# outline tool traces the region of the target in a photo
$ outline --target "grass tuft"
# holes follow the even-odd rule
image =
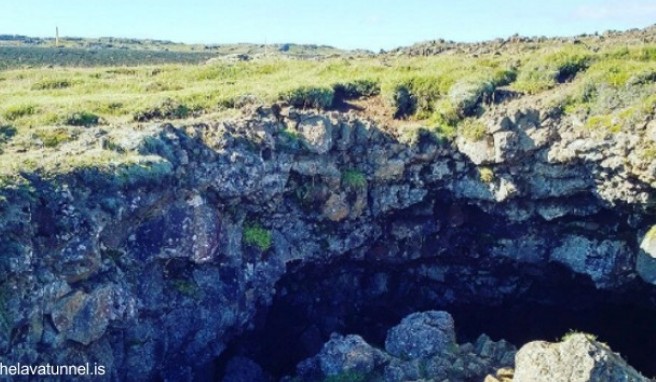
[[[480,121],[472,118],[469,118],[462,121],[459,126],[460,135],[469,140],[474,141],[479,141],[484,139],[487,133],[487,129],[485,125]]]
[[[488,184],[492,183],[494,179],[494,173],[492,169],[488,167],[480,167],[482,168],[478,168],[479,173],[479,177],[482,182]]]
[[[244,226],[243,235],[243,242],[247,245],[258,248],[260,251],[265,252],[272,247],[272,239],[271,232],[258,224],[248,224]]]
[[[31,88],[33,90],[49,90],[64,89],[69,87],[72,85],[70,81],[66,80],[58,79],[46,79],[41,81],[34,83]]]
[[[48,148],[54,148],[64,143],[70,142],[77,139],[77,134],[70,130],[65,128],[45,128],[36,132],[34,136],[42,141],[44,146]]]
[[[342,183],[347,187],[357,189],[361,189],[366,187],[367,181],[365,175],[361,172],[357,170],[353,169],[348,169],[343,172],[342,177]]]

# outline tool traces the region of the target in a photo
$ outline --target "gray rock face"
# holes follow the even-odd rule
[[[298,129],[303,139],[305,146],[312,152],[318,154],[325,154],[331,149],[333,144],[332,129],[332,125],[328,119],[320,116],[313,116],[315,117],[303,118],[299,124]]]
[[[379,350],[375,349],[367,343],[358,335],[352,335],[342,336],[334,334],[328,342],[327,341],[318,355],[303,362],[298,367],[298,375],[305,380],[323,379],[345,374],[360,375],[366,375],[370,373],[384,361],[385,355]]]
[[[427,358],[443,352],[451,352],[455,346],[455,334],[454,321],[449,313],[441,311],[428,311],[430,312],[415,313],[403,319],[399,325],[394,327],[389,331],[385,344],[385,348],[387,352],[396,357],[410,359]]]
[[[645,235],[641,242],[640,247],[644,252],[653,258],[656,258],[656,226],[653,226]]]
[[[640,277],[647,282],[656,285],[656,226],[654,226],[646,233],[641,242],[640,247],[641,251],[638,253],[636,263],[636,269]]]
[[[361,337],[355,336],[348,336],[343,338],[335,338],[328,342],[324,347],[320,355],[320,364],[322,372],[328,376],[333,376],[343,372],[352,372],[366,374],[372,371],[375,365],[375,350],[365,342]]]
[[[495,342],[485,335],[481,335],[475,343],[456,344],[453,329],[453,320],[449,313],[440,311],[430,311],[411,314],[402,320],[402,323],[388,331],[385,351],[374,348],[357,335],[334,335],[323,347],[319,354],[300,363],[297,367],[297,377],[304,381],[324,381],[331,378],[366,380],[373,376],[386,382],[397,382],[421,380],[452,380],[456,381],[479,380],[501,368],[511,366],[515,355],[515,347],[504,341]]]
[[[493,163],[495,156],[494,145],[486,138],[477,141],[473,141],[459,136],[457,140],[458,149],[464,154],[476,165],[481,165]]]
[[[623,242],[609,240],[597,241],[578,236],[568,236],[563,240],[562,244],[554,249],[551,254],[551,260],[556,261],[567,265],[575,272],[588,275],[599,288],[610,288],[626,282],[633,278],[632,275],[626,276],[632,268],[630,251]]]
[[[64,338],[86,345],[101,338],[105,332],[111,319],[122,318],[126,312],[124,308],[117,310],[114,302],[121,297],[116,295],[122,291],[115,291],[112,286],[105,286],[94,291],[90,295],[80,291],[78,291],[71,295],[63,298],[52,308],[52,320],[56,328]]]
[[[37,173],[24,174],[15,184],[0,186],[0,352],[6,361],[61,364],[77,356],[106,362],[109,380],[145,380],[176,376],[183,382],[203,375],[206,364],[222,354],[230,341],[247,330],[259,310],[269,305],[277,292],[276,283],[290,270],[348,258],[402,269],[411,262],[423,264],[416,276],[445,284],[444,303],[465,297],[493,304],[524,290],[514,276],[491,283],[480,266],[522,270],[525,265],[538,269],[555,261],[567,270],[589,278],[600,289],[620,291],[639,275],[644,282],[655,283],[656,271],[651,243],[638,250],[641,232],[654,223],[648,208],[656,187],[654,163],[632,154],[641,143],[627,134],[612,137],[582,137],[567,117],[552,116],[532,106],[510,110],[501,105],[485,113],[486,140],[449,144],[425,132],[416,143],[403,144],[383,127],[355,115],[286,109],[278,115],[269,108],[258,107],[236,119],[182,126],[152,125],[117,136],[106,134],[129,155],[144,156],[139,164],[82,169],[53,178]],[[400,326],[389,338],[389,380],[423,375],[422,356],[444,363],[455,362],[438,354],[454,343],[448,319],[425,313]],[[480,357],[466,364],[453,364],[459,370],[478,375]],[[448,275],[462,276],[462,285],[447,285]],[[475,295],[466,293],[466,284],[477,286]],[[100,128],[88,128],[83,134],[100,134]],[[485,163],[487,172],[484,180],[478,165]],[[466,271],[453,273],[455,266],[463,266]],[[402,362],[399,357],[413,357],[413,362]],[[347,174],[358,175],[348,183]]]
[[[473,343],[466,343],[455,346],[431,357],[408,360],[409,359],[392,358],[385,368],[383,373],[385,382],[401,382],[413,380],[431,380],[442,381],[446,380],[461,381],[478,381],[500,369],[506,369],[513,364],[516,349],[510,344],[503,340],[497,342],[493,341],[487,336],[483,334]]]
[[[595,382],[599,381],[610,382],[645,382],[650,381],[632,368],[616,354],[611,351],[607,346],[596,341],[583,334],[574,334],[569,336],[562,342],[554,344],[540,341],[526,344],[517,352],[514,377],[513,382]]]

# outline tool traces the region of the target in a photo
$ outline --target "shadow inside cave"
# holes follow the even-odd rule
[[[473,342],[483,333],[495,340],[505,339],[519,348],[527,342],[538,340],[556,342],[571,331],[591,333],[618,353],[631,365],[648,377],[656,375],[656,368],[652,356],[656,351],[656,310],[653,306],[654,291],[636,283],[621,294],[601,291],[583,277],[575,275],[560,265],[551,264],[546,268],[483,269],[489,276],[485,285],[470,285],[467,275],[473,271],[470,265],[446,266],[448,270],[442,283],[417,276],[417,272],[426,264],[418,263],[403,269],[346,259],[323,266],[304,266],[289,273],[277,285],[278,294],[269,308],[261,312],[255,321],[255,329],[237,338],[217,361],[217,369],[221,372],[232,356],[245,356],[255,360],[266,372],[277,380],[285,375],[292,375],[299,362],[318,353],[333,332],[360,335],[373,346],[384,348],[387,330],[398,324],[403,317],[414,312],[429,310],[446,310],[454,316],[458,343]],[[510,271],[519,276],[511,293],[500,291],[508,286],[507,279]]]

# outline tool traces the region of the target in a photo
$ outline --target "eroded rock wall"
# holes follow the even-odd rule
[[[477,142],[459,137],[454,145],[420,130],[410,143],[403,143],[381,127],[352,115],[260,107],[241,119],[182,126],[165,125],[136,128],[132,136],[114,140],[114,146],[158,158],[152,165],[110,170],[84,169],[65,176],[24,175],[23,183],[3,188],[0,273],[0,349],[6,362],[75,364],[94,361],[106,365],[111,380],[146,380],[165,375],[172,380],[209,379],[214,373],[212,365],[231,339],[248,329],[257,310],[267,306],[276,292],[276,283],[293,265],[329,263],[340,257],[395,265],[422,261],[426,278],[439,279],[450,263],[539,268],[548,263],[560,264],[599,288],[616,291],[654,282],[655,260],[638,246],[655,219],[652,206],[656,167],[648,160],[631,156],[632,148],[643,142],[629,135],[582,137],[573,122],[541,108],[498,109],[483,119],[487,130]],[[485,283],[485,266],[463,274],[462,283]],[[489,294],[499,300],[521,289],[510,277],[507,286]]]

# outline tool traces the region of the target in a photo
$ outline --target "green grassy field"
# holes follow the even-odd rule
[[[93,125],[108,131],[129,129],[137,123],[159,120],[180,120],[193,117],[210,119],[233,114],[245,103],[254,100],[267,104],[278,102],[304,107],[330,109],[345,98],[380,97],[389,117],[429,129],[444,139],[451,139],[460,131],[465,135],[475,133],[473,120],[483,112],[482,102],[500,88],[528,95],[545,96],[559,112],[579,114],[588,128],[620,131],[653,114],[656,98],[656,45],[641,44],[605,46],[601,49],[582,44],[569,43],[514,53],[478,55],[453,53],[428,57],[416,57],[383,55],[350,58],[340,57],[317,60],[303,60],[277,56],[245,62],[221,61],[198,64],[186,63],[119,66],[67,67],[7,69],[0,71],[0,173],[11,174],[24,169],[35,170],[69,171],[79,166],[141,160],[138,155],[107,150],[81,150],[74,159],[70,154],[82,134]]]
[[[253,62],[219,63],[208,65],[166,65],[158,66],[74,68],[11,70],[0,72],[0,113],[6,120],[19,127],[63,124],[70,113],[88,112],[98,115],[110,124],[130,121],[137,113],[154,109],[169,99],[191,111],[208,113],[232,107],[242,96],[251,95],[267,103],[280,100],[295,90],[307,87],[331,90],[334,85],[370,81],[382,90],[384,96],[391,96],[396,86],[411,86],[422,104],[420,113],[432,108],[429,103],[448,93],[453,84],[464,79],[474,82],[496,81],[495,76],[503,75],[506,64],[503,59],[483,61],[451,57],[430,58],[366,59],[339,59],[315,61],[280,59],[260,60]]]
[[[302,44],[263,44],[243,43],[221,44],[186,44],[167,41],[104,37],[100,38],[80,38],[62,37],[57,46],[53,38],[36,38],[0,34],[0,70],[30,67],[80,67],[158,65],[179,63],[186,64],[199,64],[214,58],[239,56],[243,59],[265,56],[270,57],[313,58],[372,55],[370,52],[359,50],[354,51],[344,50],[324,45]]]

